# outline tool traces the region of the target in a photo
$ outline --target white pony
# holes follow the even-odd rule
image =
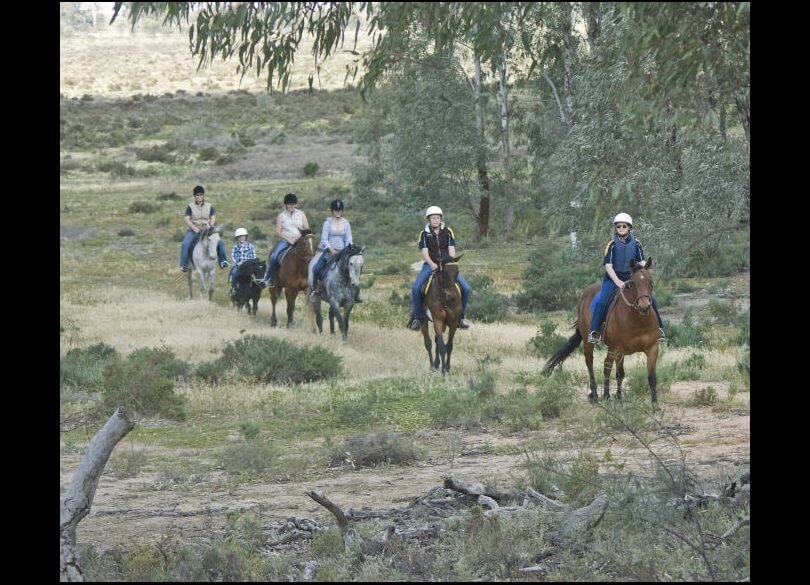
[[[190,269],[187,273],[190,299],[193,299],[192,282],[192,270],[196,272],[199,280],[201,301],[206,299],[206,277],[208,281],[207,295],[209,301],[213,298],[215,270],[217,266],[217,246],[220,239],[220,226],[210,226],[206,224],[199,233],[197,240],[194,245],[190,260]]]

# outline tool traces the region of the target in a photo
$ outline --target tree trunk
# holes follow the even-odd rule
[[[572,3],[562,3],[562,9],[563,11],[562,18],[563,53],[562,57],[564,69],[564,83],[563,88],[566,116],[566,125],[570,128],[574,122],[574,101],[573,78],[572,66],[576,59],[576,52],[572,32]]]
[[[750,101],[748,95],[746,93],[740,92],[735,97],[735,102],[737,106],[741,122],[745,133],[746,141],[750,146]]]
[[[504,52],[499,67],[499,85],[500,119],[501,134],[503,154],[503,168],[504,172],[503,181],[504,197],[505,201],[504,214],[504,229],[506,234],[510,233],[512,229],[514,220],[514,212],[511,173],[511,150],[509,134],[508,117],[508,98],[506,76],[506,55]]]
[[[104,426],[92,439],[81,463],[75,472],[70,485],[65,493],[60,499],[60,581],[84,581],[83,573],[76,559],[76,549],[75,534],[78,523],[89,513],[100,476],[114,447],[135,425],[126,415],[123,409],[119,408],[107,421]]]
[[[480,203],[477,218],[477,226],[474,241],[478,242],[483,238],[488,237],[488,233],[490,198],[490,182],[488,177],[486,143],[484,137],[483,116],[481,102],[481,70],[480,57],[476,56],[475,61],[475,77],[473,85],[475,104],[477,137],[478,141],[477,150],[478,154],[476,163],[478,174],[480,193]]]
[[[586,25],[587,37],[590,55],[594,54],[596,42],[600,33],[601,19],[600,2],[582,2],[582,10]]]

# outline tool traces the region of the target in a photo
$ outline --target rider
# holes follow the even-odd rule
[[[588,343],[595,343],[599,341],[599,331],[608,299],[615,288],[624,289],[625,281],[629,280],[631,273],[630,262],[635,259],[641,267],[647,265],[641,243],[631,231],[633,223],[631,216],[627,213],[621,212],[615,216],[613,223],[616,230],[613,237],[606,247],[603,261],[605,272],[598,300],[592,317]],[[651,300],[659,325],[659,340],[666,340],[663,328],[663,323],[657,308],[655,297],[651,295]]]
[[[308,221],[304,212],[297,208],[298,198],[294,193],[287,193],[283,200],[285,209],[276,218],[276,232],[280,239],[271,253],[268,261],[264,280],[260,282],[261,286],[273,287],[273,277],[275,266],[281,253],[288,248],[295,244],[301,235],[300,231],[309,229]]]
[[[253,244],[247,241],[248,231],[244,228],[240,227],[235,230],[234,235],[237,241],[233,248],[231,256],[234,265],[231,269],[229,275],[229,281],[232,295],[235,291],[235,284],[241,265],[246,261],[252,259],[256,259],[257,257]]]
[[[180,268],[182,272],[187,272],[190,249],[202,227],[207,224],[213,227],[216,223],[216,211],[210,203],[206,203],[204,199],[205,189],[198,184],[193,190],[194,200],[187,207],[184,214],[184,220],[188,228],[181,245]],[[229,264],[226,257],[224,242],[220,239],[217,245],[217,256],[221,269],[227,268]]]
[[[429,206],[424,214],[428,222],[420,233],[418,245],[421,251],[424,262],[416,279],[412,286],[412,313],[408,324],[409,329],[416,331],[420,329],[422,312],[421,305],[421,289],[431,273],[438,268],[438,261],[443,257],[449,256],[455,258],[456,254],[454,231],[442,222],[443,213],[441,208],[437,206]],[[464,317],[469,297],[472,289],[459,272],[457,279],[462,291],[462,310],[458,328],[463,329],[469,329],[469,324]]]
[[[322,276],[322,272],[328,260],[335,256],[338,252],[353,243],[350,222],[343,216],[344,202],[338,198],[330,203],[331,216],[324,220],[320,241],[318,248],[321,252],[310,273],[310,294],[315,296],[318,283]],[[358,303],[362,302],[359,286],[356,289],[354,302]]]

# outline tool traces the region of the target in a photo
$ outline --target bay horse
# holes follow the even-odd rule
[[[276,315],[276,304],[282,288],[284,288],[287,305],[287,328],[292,327],[295,301],[299,291],[307,291],[309,287],[308,280],[308,266],[315,253],[317,245],[315,236],[310,229],[300,230],[301,235],[294,245],[286,251],[273,278],[273,286],[269,287],[272,306],[271,326],[275,327],[278,321]],[[268,262],[272,261],[268,257]]]
[[[321,300],[325,301],[329,306],[330,334],[335,335],[335,319],[337,319],[343,341],[347,340],[349,321],[349,316],[352,310],[357,289],[360,285],[360,278],[364,263],[364,253],[366,246],[357,246],[349,245],[338,252],[333,262],[331,258],[324,270],[320,294],[314,294],[310,296],[308,310],[314,334],[316,324],[319,333],[323,333],[323,318],[321,312]],[[314,257],[310,264],[310,270],[316,261]],[[344,315],[340,311],[340,307],[344,307]]]
[[[437,370],[441,361],[441,370],[444,375],[450,370],[450,361],[453,348],[454,335],[459,324],[462,306],[460,289],[457,283],[458,271],[458,262],[464,254],[460,254],[457,258],[449,257],[439,260],[438,267],[433,274],[424,301],[431,316],[435,338],[436,348],[435,359],[432,353],[432,347],[429,331],[429,319],[422,319],[421,326],[425,347],[428,353],[431,370]],[[447,342],[443,336],[446,329],[448,333]]]
[[[193,244],[189,259],[188,282],[190,299],[193,299],[192,282],[192,272],[196,272],[199,280],[201,301],[206,299],[206,280],[208,281],[207,292],[208,301],[212,299],[214,291],[214,284],[215,270],[218,265],[217,260],[217,247],[220,237],[220,226],[210,226],[206,224],[201,229],[196,240]]]
[[[653,406],[657,406],[656,366],[659,350],[658,322],[651,301],[653,281],[649,270],[652,266],[652,259],[648,258],[644,267],[632,260],[630,264],[632,273],[623,290],[619,289],[612,307],[606,310],[602,341],[607,346],[608,352],[604,362],[604,384],[603,399],[610,399],[609,382],[612,365],[616,361],[617,398],[622,397],[622,383],[625,376],[624,365],[625,356],[644,351],[647,361],[647,375]],[[580,298],[577,307],[576,331],[563,347],[552,356],[544,366],[543,373],[547,376],[575,350],[583,339],[585,359],[589,374],[590,386],[589,399],[594,403],[597,399],[597,384],[594,376],[593,363],[594,344],[587,342],[592,315],[591,302],[601,286],[600,282],[588,287]]]

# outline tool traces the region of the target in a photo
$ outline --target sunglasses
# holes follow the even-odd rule
[[[618,229],[626,229],[630,227],[628,224],[616,224],[616,226],[614,226]]]

